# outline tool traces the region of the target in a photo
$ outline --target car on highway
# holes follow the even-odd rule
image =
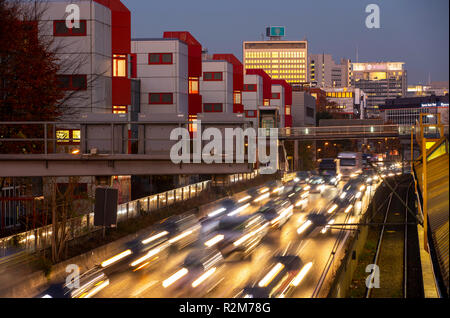
[[[221,219],[216,234],[223,238],[216,244],[218,248],[225,257],[230,257],[235,255],[239,255],[241,259],[245,259],[251,257],[251,253],[259,244],[268,231],[269,221],[268,223],[260,213],[254,213],[249,215],[227,216]]]
[[[312,193],[318,193],[322,194],[325,189],[325,182],[323,177],[322,176],[314,175],[309,179],[308,184],[310,188],[309,187],[309,192]]]
[[[237,295],[242,298],[283,298],[291,296],[295,290],[300,284],[312,267],[312,262],[304,263],[298,255],[276,255],[271,260],[272,265],[269,271],[265,273],[253,284],[246,287]]]
[[[337,208],[335,208],[336,211],[333,210],[332,213],[327,213],[334,204],[327,208],[328,209],[318,210],[316,209],[309,213],[306,218],[303,222],[297,229],[297,234],[303,237],[310,236],[314,236],[320,232],[323,228],[327,226],[329,221],[333,218],[333,212],[337,212]]]
[[[293,210],[294,206],[288,198],[278,198],[273,200],[266,204],[257,211],[257,213],[261,214],[264,218],[270,224],[270,228],[275,229],[280,229],[290,218],[293,214]]]
[[[302,184],[308,183],[309,179],[311,176],[311,172],[307,171],[300,171],[296,173],[296,177],[294,179],[295,182]]]
[[[109,280],[107,276],[100,267],[95,267],[80,275],[77,284],[75,280],[66,283],[63,287],[65,297],[72,298],[90,298],[94,296],[103,289],[109,285]]]
[[[224,259],[219,250],[215,247],[211,247],[209,248],[204,248],[196,249],[188,254],[185,258],[179,269],[163,281],[162,284],[163,288],[170,290],[170,297],[205,297],[209,291],[213,290],[221,281],[222,277],[221,273],[224,266]]]
[[[306,185],[296,185],[288,192],[287,192],[285,196],[287,197],[294,206],[294,211],[297,210],[301,211],[305,209],[306,208],[308,204],[309,192],[309,187],[308,189]]]
[[[341,178],[340,175],[333,173],[327,172],[329,173],[324,173],[321,175],[325,183],[325,184],[337,187],[339,183]]]
[[[201,229],[201,225],[197,217],[193,214],[184,214],[180,215],[175,215],[165,219],[166,220],[161,221],[158,227],[162,232],[168,232],[168,241],[172,249],[181,249],[191,244],[196,241],[199,235]]]

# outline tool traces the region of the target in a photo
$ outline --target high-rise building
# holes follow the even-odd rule
[[[367,94],[367,114],[368,118],[379,117],[379,106],[384,104],[386,99],[406,96],[407,88],[407,75],[404,62],[376,62],[372,63],[352,63],[352,86],[362,89]]]
[[[297,83],[303,83],[307,81],[308,67],[307,59],[308,55],[308,42],[306,41],[267,40],[269,41],[243,41],[243,56],[245,69],[262,69],[272,78],[286,80],[288,84]]]
[[[332,58],[331,54],[312,54],[308,56],[308,63],[309,67],[308,80],[313,83],[317,83],[317,86],[322,87],[348,87],[350,84],[351,64],[349,59],[341,59],[340,64],[336,64]]]

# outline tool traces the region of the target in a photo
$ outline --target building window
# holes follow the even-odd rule
[[[280,99],[280,93],[272,93],[272,95],[271,99]]]
[[[53,35],[56,36],[86,36],[86,20],[80,20],[80,24],[78,29],[73,26],[72,28],[67,28],[65,20],[55,20],[57,21],[53,21]]]
[[[223,104],[219,103],[204,103],[204,112],[222,112],[223,110]]]
[[[309,107],[306,107],[306,113],[307,117],[315,118],[314,117],[314,109]]]
[[[265,106],[270,106],[270,100],[268,99],[264,99],[263,104]]]
[[[246,110],[245,113],[246,117],[249,118],[256,118],[257,116],[257,111],[255,110]]]
[[[149,56],[149,64],[153,65],[158,64],[173,64],[173,58],[172,53],[150,53]]]
[[[206,81],[222,81],[223,79],[223,73],[221,72],[204,72],[203,75],[203,80]]]
[[[190,77],[189,80],[189,94],[199,94],[199,78]]]
[[[197,132],[197,115],[189,115],[188,120],[189,120],[188,129],[190,133],[191,134],[195,132]]]
[[[252,91],[256,92],[257,90],[257,85],[255,84],[244,84],[244,88],[243,90],[248,92]]]
[[[113,113],[116,114],[124,114],[128,113],[128,106],[126,105],[115,105],[117,106],[113,106]]]
[[[118,54],[114,54],[113,57],[113,76],[116,77],[127,77],[127,55]]]
[[[173,94],[171,93],[149,93],[149,104],[173,104]]]
[[[287,115],[291,115],[291,106],[290,105],[286,105],[286,109],[285,114]]]
[[[63,90],[73,90],[71,91],[80,90],[86,90],[87,88],[87,76],[85,75],[58,75],[57,78],[58,83],[59,87]]]
[[[57,144],[64,145],[75,145],[80,143],[80,130],[70,129],[58,129],[60,130],[56,130],[56,134]]]
[[[233,103],[236,104],[241,104],[242,100],[241,92],[234,92],[234,98]]]

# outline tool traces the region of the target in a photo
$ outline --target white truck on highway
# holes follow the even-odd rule
[[[338,154],[338,158],[339,170],[341,174],[343,179],[349,179],[356,176],[362,172],[362,153],[358,152],[342,152]]]

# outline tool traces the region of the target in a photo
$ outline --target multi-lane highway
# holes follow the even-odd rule
[[[324,211],[328,216],[328,220],[332,220],[336,223],[356,222],[360,214],[370,199],[370,194],[374,192],[374,186],[367,186],[363,195],[354,202],[354,208],[345,212],[347,205],[343,207],[333,208],[333,200],[342,194],[345,183],[341,181],[338,187],[326,186],[322,194],[310,193],[306,207],[301,209],[296,209],[287,222],[279,229],[269,230],[253,251],[250,257],[243,260],[236,255],[225,257],[223,264],[209,271],[205,270],[205,275],[197,275],[199,280],[196,284],[205,286],[194,288],[190,285],[192,280],[187,283],[175,284],[189,275],[183,263],[187,255],[205,249],[205,241],[200,235],[196,241],[181,249],[176,249],[165,255],[163,260],[153,266],[148,266],[138,270],[125,266],[113,271],[109,267],[109,283],[93,297],[123,298],[196,297],[233,297],[242,295],[241,291],[247,286],[253,286],[262,279],[274,279],[277,262],[272,258],[279,254],[295,255],[299,256],[303,265],[310,263],[309,267],[300,283],[293,290],[289,297],[300,297],[305,298],[312,297],[320,281],[328,260],[339,235],[340,230],[332,228],[322,234],[321,227],[310,233],[306,231],[299,234],[299,229],[308,219],[308,215],[313,211]],[[249,215],[256,212],[260,207],[269,203],[274,197],[261,199],[256,205],[239,205],[245,207],[240,210],[240,215]],[[284,194],[280,190],[280,197]],[[248,200],[254,200],[255,196]]]

